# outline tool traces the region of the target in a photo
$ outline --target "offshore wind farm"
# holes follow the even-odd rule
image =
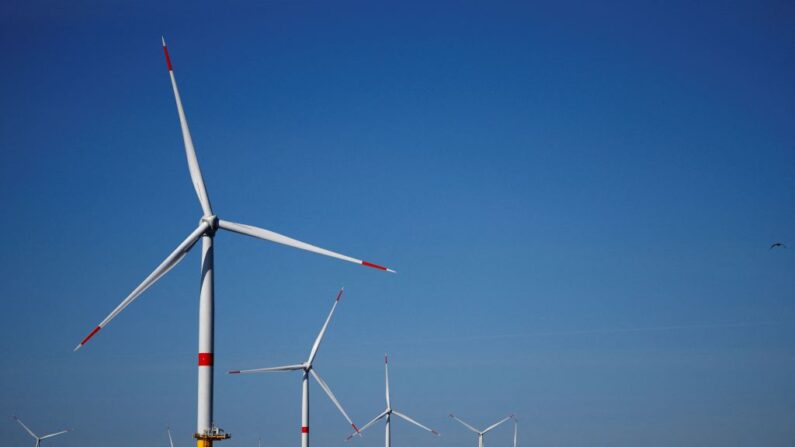
[[[786,446],[793,438],[795,315],[792,234],[795,225],[792,90],[795,9],[780,2],[736,3],[440,3],[282,2],[205,5],[193,3],[52,4],[35,0],[0,5],[0,47],[8,68],[0,72],[0,193],[9,229],[1,233],[0,404],[3,445],[220,447],[314,445],[347,447],[560,446]]]

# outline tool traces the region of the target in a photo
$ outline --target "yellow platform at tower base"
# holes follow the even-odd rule
[[[194,437],[197,441],[197,447],[212,447],[214,441],[220,441],[228,439],[232,436],[226,433],[220,432],[222,433],[210,434],[194,434]]]

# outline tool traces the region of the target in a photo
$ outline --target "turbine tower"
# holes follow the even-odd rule
[[[314,361],[325,333],[343,293],[343,288],[338,293],[330,312],[327,317],[311,348],[308,359],[304,363],[284,366],[244,370],[237,370],[229,371],[229,374],[245,374],[278,372],[295,371],[302,371],[302,389],[301,412],[302,419],[301,432],[301,447],[309,447],[309,377],[311,374],[355,431],[358,432],[358,428],[352,421],[339,402],[325,381],[319,375],[313,366]]]
[[[385,417],[385,447],[391,447],[391,417],[393,414],[425,430],[430,432],[436,436],[439,436],[439,433],[423,425],[411,418],[391,408],[389,384],[388,365],[388,357],[386,354],[384,358],[385,364],[385,385],[386,409],[379,415],[365,425],[358,431],[348,436],[347,440],[349,440],[355,435],[362,432],[379,420]]]
[[[231,437],[213,424],[214,310],[214,251],[213,242],[216,231],[220,229],[292,247],[385,271],[395,272],[388,268],[321,248],[268,230],[221,219],[213,212],[204,183],[181,100],[167,46],[163,38],[163,49],[177,108],[190,175],[202,209],[202,216],[197,227],[134,290],[77,345],[75,352],[86,343],[146,290],[180,262],[200,238],[202,245],[200,297],[199,302],[198,380],[197,426],[194,436],[197,440],[197,447],[211,447],[214,440],[222,440]]]
[[[477,434],[478,438],[478,447],[484,447],[484,435],[498,426],[505,422],[514,417],[513,414],[507,417],[490,426],[484,430],[480,431],[452,414],[448,415],[453,419],[457,421],[466,427],[470,430]],[[513,441],[516,442],[516,433]]]
[[[27,432],[29,434],[35,439],[35,447],[39,447],[42,440],[52,438],[66,433],[72,430],[70,429],[64,430],[59,432],[48,434],[41,437],[37,435],[24,424],[17,416],[13,416],[13,419],[19,423]]]

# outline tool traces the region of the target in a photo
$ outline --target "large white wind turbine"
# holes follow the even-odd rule
[[[423,425],[411,418],[391,408],[388,367],[388,357],[385,355],[384,359],[385,363],[385,385],[386,409],[380,414],[362,427],[359,431],[352,434],[346,439],[350,440],[355,434],[362,432],[371,426],[380,419],[385,418],[385,447],[391,447],[391,417],[393,414],[437,436],[440,434],[436,431],[431,429]]]
[[[198,225],[156,269],[147,277],[103,320],[76,346],[75,351],[82,346],[152,285],[182,260],[198,240],[202,240],[201,279],[199,309],[198,395],[196,440],[198,447],[210,447],[213,441],[230,437],[213,425],[214,304],[214,256],[213,241],[216,231],[221,229],[343,260],[385,271],[393,271],[382,266],[334,252],[264,229],[220,219],[215,215],[211,206],[202,176],[178,89],[168,50],[163,38],[163,48],[177,108],[190,175],[202,209],[203,214]]]
[[[245,374],[279,372],[294,371],[302,371],[302,389],[301,412],[302,423],[301,428],[301,447],[308,447],[309,443],[309,375],[313,376],[321,387],[336,406],[354,430],[358,432],[358,428],[352,421],[339,402],[325,381],[319,375],[313,365],[316,356],[320,345],[325,333],[343,293],[342,288],[338,293],[330,312],[316,338],[306,361],[301,364],[245,370],[237,370],[229,371],[229,374]]]
[[[499,421],[482,431],[475,428],[469,424],[458,418],[451,413],[449,416],[463,425],[470,430],[477,434],[478,438],[478,447],[484,447],[484,435],[498,426],[509,420],[513,418],[513,415],[507,417]]]
[[[42,436],[38,436],[23,423],[17,416],[13,416],[13,419],[19,423],[27,432],[29,434],[35,439],[35,447],[39,447],[42,440],[52,438],[59,435],[64,434],[72,430],[69,429],[49,434]]]

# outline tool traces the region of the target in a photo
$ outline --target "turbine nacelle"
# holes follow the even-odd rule
[[[206,234],[210,235],[214,235],[219,227],[219,222],[220,222],[219,218],[215,215],[208,216],[203,216],[198,223],[202,224],[203,223],[207,224]]]

